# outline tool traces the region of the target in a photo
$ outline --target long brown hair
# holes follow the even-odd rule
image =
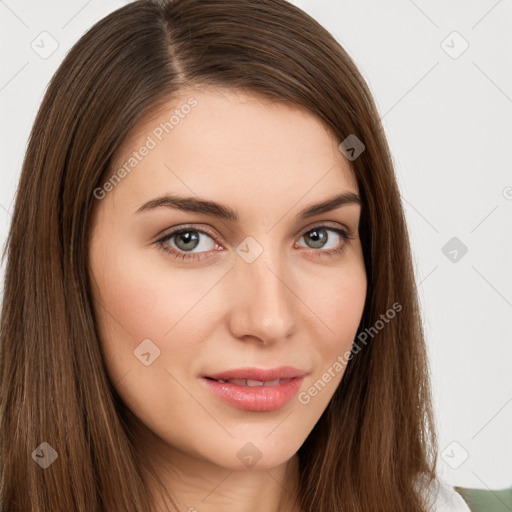
[[[5,253],[7,261],[0,331],[1,410],[0,487],[1,506],[8,511],[155,511],[133,440],[133,431],[104,366],[94,314],[88,266],[88,237],[95,190],[111,169],[113,158],[128,133],[140,120],[189,85],[212,85],[242,90],[301,105],[318,117],[342,141],[352,133],[365,144],[365,150],[351,163],[363,204],[359,227],[368,281],[368,294],[359,330],[369,339],[349,361],[342,381],[326,410],[299,450],[301,508],[307,512],[359,511],[420,512],[426,509],[415,483],[421,474],[434,479],[436,441],[432,413],[425,344],[404,213],[385,136],[371,93],[353,61],[334,38],[310,16],[284,0],[140,0],[119,9],[99,21],[73,47],[50,82],[29,139]],[[34,450],[48,449],[47,442],[59,456],[46,470],[35,463]],[[374,328],[395,302],[403,308],[382,329]]]

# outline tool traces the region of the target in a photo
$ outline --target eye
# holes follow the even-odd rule
[[[300,238],[305,240],[306,245],[297,245],[303,247],[308,247],[315,250],[314,252],[318,252],[323,253],[317,255],[328,255],[333,256],[342,252],[345,246],[345,242],[352,238],[352,234],[348,231],[344,229],[331,227],[324,225],[320,225],[310,229]],[[317,249],[323,249],[320,251],[315,251]]]
[[[165,252],[178,259],[201,259],[207,255],[207,253],[213,250],[219,250],[219,246],[215,242],[212,235],[203,230],[191,227],[182,227],[173,231],[157,241],[157,245]]]

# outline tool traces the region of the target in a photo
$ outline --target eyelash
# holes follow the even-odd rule
[[[199,229],[193,226],[183,226],[165,235],[154,243],[167,255],[180,260],[201,260],[208,256],[209,251],[198,253],[191,253],[181,252],[169,246],[166,242],[174,236],[191,231],[207,235],[214,240],[215,236],[211,233],[203,229]],[[319,224],[308,229],[301,236],[301,238],[308,233],[320,228],[325,228],[329,231],[333,231],[341,236],[344,242],[339,248],[327,250],[317,249],[309,249],[314,253],[314,257],[321,257],[323,256],[334,257],[341,254],[344,250],[346,242],[355,238],[349,230],[338,228],[323,224]]]

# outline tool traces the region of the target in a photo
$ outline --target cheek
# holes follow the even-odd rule
[[[310,416],[317,419],[322,414],[343,378],[364,308],[366,297],[366,274],[362,265],[352,266],[350,272],[336,274],[336,278],[331,279],[328,286],[323,293],[308,294],[308,299],[318,313],[318,318],[315,318],[315,331],[311,333],[311,338],[316,341],[311,348],[311,354],[316,354],[315,372],[306,379],[303,387],[297,398],[299,403],[303,406]]]
[[[311,287],[307,295],[308,302],[318,317],[318,324],[324,335],[320,338],[323,342],[319,344],[319,348],[325,356],[335,357],[349,349],[356,335],[365,305],[367,290],[367,281],[364,266],[360,261],[347,267],[346,271],[330,275],[330,279],[325,280],[326,285],[322,289]]]
[[[342,283],[340,287],[332,291],[332,295],[321,302],[321,306],[322,316],[325,322],[334,333],[334,337],[339,340],[352,341],[356,334],[363,311],[366,297],[366,287],[365,283],[355,282],[349,283]]]
[[[179,420],[180,415],[194,407],[189,395],[183,391],[181,384],[186,380],[184,376],[197,356],[197,342],[203,337],[192,320],[195,307],[216,281],[213,277],[207,280],[183,271],[175,271],[168,266],[162,267],[162,262],[148,258],[148,250],[126,250],[118,249],[122,244],[107,243],[92,247],[91,258],[91,277],[96,281],[95,308],[99,327],[102,352],[110,379],[122,399],[137,416],[155,424],[165,425]],[[149,352],[149,365],[144,365],[141,355]]]
[[[160,350],[158,364],[170,368],[177,366],[177,361],[187,364],[192,357],[196,340],[201,338],[201,328],[208,329],[206,319],[216,317],[205,313],[213,306],[206,296],[220,276],[213,272],[189,272],[173,269],[156,249],[148,258],[148,248],[137,250],[130,248],[123,251],[121,243],[113,243],[109,238],[110,244],[100,243],[91,247],[91,276],[96,281],[95,306],[105,358],[113,379],[121,376],[138,363],[134,356],[134,352],[144,340],[150,339]],[[197,309],[201,310],[201,327],[197,321]],[[173,354],[172,360],[167,362],[169,352]],[[196,319],[194,325],[189,325],[192,317]],[[178,350],[166,350],[172,345]]]

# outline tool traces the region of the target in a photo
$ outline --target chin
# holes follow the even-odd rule
[[[292,458],[297,453],[298,449],[295,445],[286,450],[281,441],[277,443],[279,447],[276,447],[274,442],[270,442],[267,438],[260,441],[256,440],[250,441],[232,441],[225,448],[218,458],[211,461],[216,464],[232,471],[269,470],[278,467],[284,464]]]

